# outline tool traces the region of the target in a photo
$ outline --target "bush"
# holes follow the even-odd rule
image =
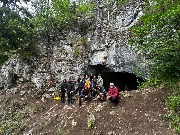
[[[74,50],[74,56],[76,59],[79,55],[80,54],[79,49],[77,46]]]
[[[171,110],[174,112],[180,112],[180,96],[169,96],[166,100],[166,107],[167,105],[170,109]]]
[[[180,133],[180,96],[178,95],[172,95],[168,97],[167,98],[165,103],[168,108],[169,106],[170,112],[170,113],[166,115],[165,114],[165,118],[169,121],[171,126],[174,130],[176,133]]]

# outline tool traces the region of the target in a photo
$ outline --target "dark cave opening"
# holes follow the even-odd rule
[[[106,90],[109,88],[109,85],[111,82],[115,84],[115,86],[120,90],[118,91],[132,90],[136,90],[140,84],[141,83],[145,80],[144,79],[136,76],[136,75],[131,73],[125,72],[115,72],[103,65],[94,65],[96,66],[91,66],[89,67],[90,75],[92,78],[94,74],[95,75],[101,74],[102,77],[104,81],[104,86]]]
[[[118,86],[119,91],[132,90],[136,90],[138,87],[140,83],[138,82],[142,82],[142,79],[137,77],[135,74],[124,72],[102,72],[101,75],[104,81],[104,87],[107,89],[109,87],[109,83],[112,82],[114,83],[117,88]]]

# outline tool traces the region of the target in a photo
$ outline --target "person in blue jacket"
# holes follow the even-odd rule
[[[83,87],[84,87],[84,84],[82,79],[81,78],[78,84],[78,89],[79,95],[81,95]]]

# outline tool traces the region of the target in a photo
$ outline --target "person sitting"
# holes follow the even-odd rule
[[[88,78],[85,82],[84,87],[88,87],[86,88],[90,89],[91,83],[90,84],[90,79]]]
[[[103,86],[98,85],[96,92],[97,96],[95,100],[97,100],[104,101],[106,98],[106,92]]]
[[[87,76],[86,74],[82,80],[85,85],[86,81],[86,80],[90,79],[89,78],[88,74]]]
[[[119,94],[118,90],[114,85],[114,83],[110,83],[110,87],[107,94],[107,99],[111,100],[110,101],[114,103],[118,103],[119,99]]]
[[[88,87],[84,86],[84,89],[82,91],[80,96],[85,98],[86,100],[89,96],[90,98],[90,91]]]
[[[54,74],[50,76],[48,88],[55,87],[56,86],[56,82],[55,75]]]
[[[81,94],[79,96],[79,106],[83,105],[82,104],[81,98],[83,98],[87,101],[89,98],[90,100],[91,94],[90,93],[90,89],[87,88],[89,87],[84,86],[84,89],[82,89]]]

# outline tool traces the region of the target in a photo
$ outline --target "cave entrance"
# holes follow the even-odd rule
[[[103,65],[98,65],[94,66],[90,66],[89,69],[89,70],[91,74],[91,78],[94,75],[102,74],[101,75],[104,81],[104,86],[106,90],[109,88],[109,84],[112,82],[114,83],[117,88],[118,86],[119,91],[132,90],[136,90],[140,84],[142,81],[143,83],[143,78],[140,78],[138,77],[134,74],[126,72],[115,72]]]

